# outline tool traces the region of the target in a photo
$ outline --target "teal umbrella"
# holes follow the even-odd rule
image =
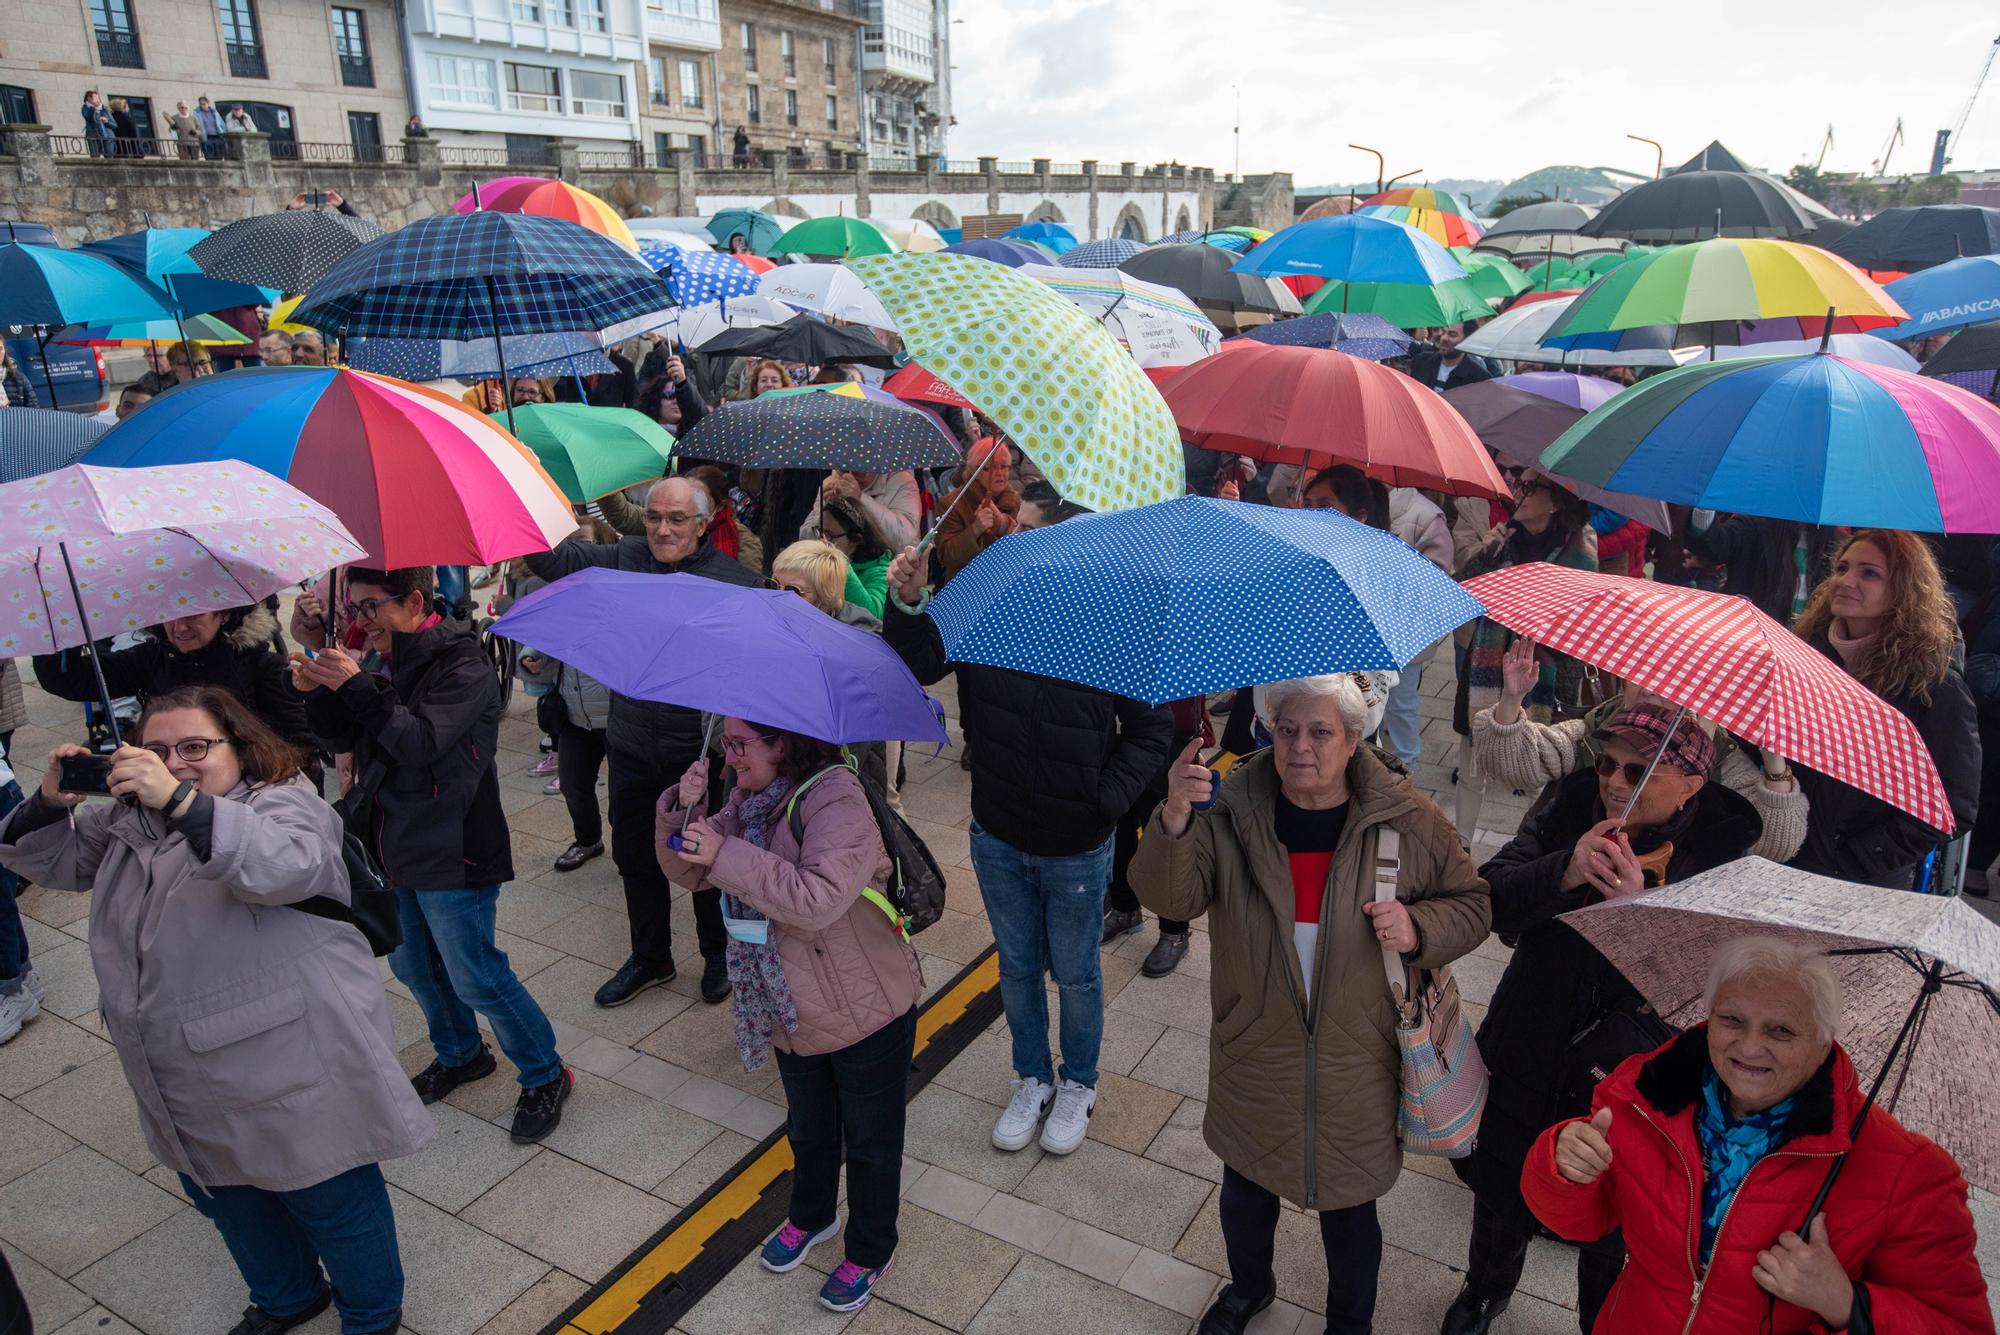
[[[78,250],[112,261],[165,290],[181,313],[192,315],[233,307],[275,304],[285,294],[277,290],[206,276],[187,252],[211,233],[203,228],[151,228],[81,245]]]
[[[717,245],[727,248],[731,235],[742,234],[754,254],[766,256],[790,224],[762,210],[747,208],[723,209],[708,220],[707,229]]]
[[[128,320],[173,319],[175,314],[165,294],[111,261],[76,251],[11,242],[0,244],[0,325],[34,326],[51,404],[57,401],[45,348],[51,331],[74,324]]]
[[[674,437],[647,415],[630,409],[561,403],[525,405],[515,409],[514,434],[531,450],[568,499],[580,504],[664,473],[674,448]]]

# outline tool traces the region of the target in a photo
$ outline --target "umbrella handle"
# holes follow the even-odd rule
[[[938,516],[932,527],[922,538],[916,548],[917,555],[920,560],[928,554],[944,522],[957,507],[968,490],[971,478],[981,472],[1003,443],[997,435],[980,461],[978,467],[967,474],[965,481],[953,494],[944,512]]]
[[[692,806],[684,809],[680,830],[669,836],[668,843],[671,850],[677,853],[684,850],[684,834],[691,820]],[[715,721],[720,715],[711,715],[708,725],[704,729],[704,735],[701,753],[703,759],[707,757],[712,740]]]

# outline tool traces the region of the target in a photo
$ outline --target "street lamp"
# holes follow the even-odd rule
[[[1663,174],[1663,148],[1658,142],[1649,138],[1628,133],[1625,137],[1654,147],[1656,151],[1656,166],[1655,179],[1659,179]]]
[[[1370,153],[1377,158],[1378,166],[1378,184],[1376,193],[1380,193],[1383,188],[1383,174],[1385,170],[1385,163],[1384,156],[1378,149],[1351,143],[1347,146],[1356,150]]]
[[[1418,168],[1401,174],[1394,178],[1391,178],[1381,189],[1386,190],[1387,186],[1412,176],[1420,174],[1424,169]],[[1380,189],[1377,194],[1381,193]]]

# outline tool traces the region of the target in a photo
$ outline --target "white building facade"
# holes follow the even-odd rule
[[[877,163],[914,163],[919,155],[946,156],[945,141],[950,124],[950,31],[949,0],[862,0],[857,8],[866,25],[860,36],[864,90],[863,125],[867,154]]]

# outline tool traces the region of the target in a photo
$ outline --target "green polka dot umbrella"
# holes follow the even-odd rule
[[[1098,321],[1042,283],[1013,270],[968,256],[939,253],[861,257],[847,262],[894,318],[910,358],[975,403],[1028,453],[1063,497],[1095,511],[1124,510],[1181,496],[1186,490],[1182,448],[1175,420],[1150,382]]]

